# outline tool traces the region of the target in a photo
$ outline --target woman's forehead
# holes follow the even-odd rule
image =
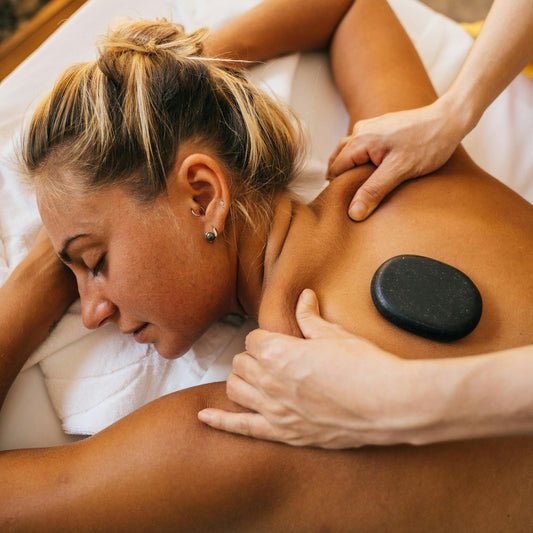
[[[100,227],[104,227],[125,216],[125,203],[122,197],[110,191],[96,191],[91,192],[67,195],[63,194],[59,195],[37,194],[37,203],[42,220],[52,238],[57,235],[59,239],[65,234],[83,233],[96,230]]]
[[[165,199],[155,203],[147,210],[126,188],[115,186],[92,191],[74,193],[68,197],[64,195],[59,196],[43,194],[37,196],[38,205],[41,217],[53,241],[64,239],[66,235],[86,233],[101,234],[115,228],[125,227],[131,233],[148,223],[155,216],[160,217],[163,210],[158,207]]]

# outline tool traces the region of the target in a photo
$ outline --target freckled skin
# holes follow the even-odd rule
[[[151,205],[142,205],[121,188],[108,188],[94,194],[77,196],[67,203],[41,204],[41,215],[56,250],[60,250],[65,239],[72,235],[88,234],[70,243],[68,252],[73,261],[69,264],[76,276],[81,298],[84,324],[92,329],[108,321],[116,322],[122,331],[134,330],[145,323],[149,323],[144,341],[153,343],[163,357],[176,357],[183,354],[210,324],[226,313],[237,310],[235,295],[235,266],[229,250],[221,243],[209,244],[205,241],[202,221],[193,217],[184,200],[175,203],[164,194]],[[91,271],[105,253],[105,264],[95,278]],[[212,264],[217,264],[216,276],[212,270]]]

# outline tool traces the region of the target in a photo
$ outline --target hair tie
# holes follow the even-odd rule
[[[145,43],[144,47],[147,53],[156,53],[158,50],[158,46],[156,42],[152,39],[149,40],[149,41]]]

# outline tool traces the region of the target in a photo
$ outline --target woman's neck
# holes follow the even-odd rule
[[[238,262],[237,269],[237,297],[244,312],[251,317],[257,318],[259,308],[264,287],[268,281],[275,263],[280,254],[290,227],[293,211],[293,205],[289,193],[281,193],[274,199],[273,214],[271,221],[254,227],[244,224],[238,240],[237,249]]]

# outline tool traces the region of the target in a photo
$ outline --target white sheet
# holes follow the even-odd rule
[[[66,431],[74,433],[93,433],[146,402],[170,391],[200,383],[224,379],[229,369],[232,355],[241,350],[244,336],[254,323],[248,322],[239,329],[217,323],[184,358],[173,362],[161,360],[151,349],[121,337],[112,325],[90,333],[81,326],[79,305],[75,304],[49,340],[33,355],[25,371],[21,373],[0,414],[0,448],[55,444],[65,440],[54,413],[58,414]],[[258,0],[195,0],[194,5],[184,0],[90,0],[33,55],[0,85],[0,200],[0,283],[4,280],[30,246],[39,223],[32,195],[18,184],[16,172],[9,160],[13,153],[12,138],[28,105],[34,105],[37,96],[45,93],[65,65],[94,58],[94,41],[116,16],[167,16],[184,23],[189,29],[204,24],[215,26],[254,4]],[[291,56],[256,67],[254,77],[267,81],[271,89],[294,106],[309,131],[311,145],[305,178],[295,184],[296,189],[308,198],[324,185],[322,179],[330,152],[346,130],[347,118],[331,80],[325,55],[317,53]],[[533,138],[533,81],[521,75],[487,112],[478,126],[464,142],[477,163],[532,201],[533,196],[533,150],[528,146]],[[472,43],[471,38],[456,24],[414,0],[389,0],[414,41],[439,94],[448,86]],[[43,372],[46,388],[36,386]],[[35,439],[36,427],[43,433]]]

